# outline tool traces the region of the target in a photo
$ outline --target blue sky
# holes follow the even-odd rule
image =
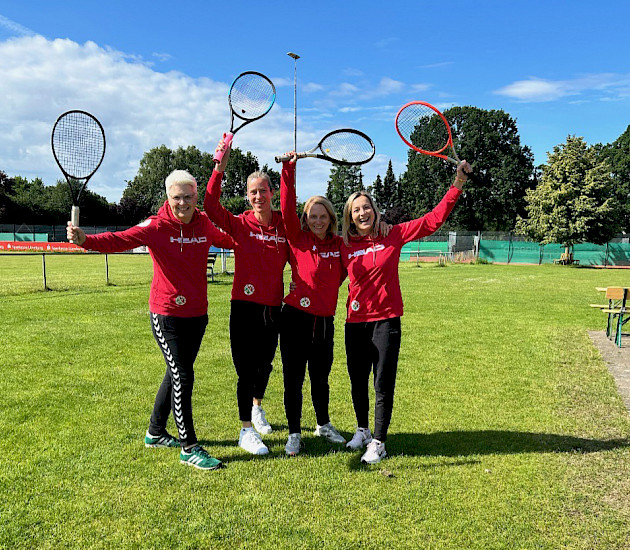
[[[354,126],[373,137],[378,156],[363,168],[365,184],[371,184],[377,173],[383,175],[391,158],[397,175],[404,171],[408,151],[394,130],[396,110],[408,101],[420,98],[445,108],[455,105],[473,105],[486,109],[502,109],[516,119],[522,142],[533,149],[536,163],[545,163],[547,153],[571,134],[583,136],[589,144],[614,141],[630,124],[630,74],[627,31],[630,2],[616,0],[601,6],[585,1],[454,1],[440,4],[421,1],[324,1],[294,4],[235,0],[228,2],[107,1],[23,2],[0,0],[0,169],[11,176],[40,177],[49,185],[61,177],[50,151],[50,131],[57,116],[68,109],[87,109],[102,121],[109,141],[105,161],[90,183],[90,189],[117,202],[146,150],[161,144],[174,148],[191,144],[211,152],[222,132],[230,128],[227,94],[232,79],[245,69],[266,73],[277,86],[277,102],[268,116],[238,132],[235,144],[254,153],[262,164],[273,164],[273,156],[293,147],[293,60],[286,55],[289,50],[298,53],[298,149],[310,149],[327,130]],[[301,200],[325,192],[330,164],[309,158],[298,165],[298,193]]]

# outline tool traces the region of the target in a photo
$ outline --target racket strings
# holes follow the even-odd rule
[[[351,132],[343,131],[334,133],[328,136],[321,142],[320,147],[321,151],[328,157],[334,160],[352,163],[361,163],[371,159],[374,154],[374,145],[370,140],[358,134]]]
[[[269,111],[275,100],[275,90],[271,82],[259,75],[255,74],[243,74],[234,82],[230,91],[230,104],[235,114],[242,119],[251,120],[261,117]]]
[[[447,126],[439,115],[434,110],[423,104],[410,104],[399,112],[397,119],[397,127],[403,138],[416,147],[422,150],[430,152],[441,152],[449,145],[449,134]]]
[[[91,117],[83,113],[68,113],[57,122],[54,129],[52,143],[56,158],[64,171],[72,178],[83,179],[89,177],[98,167],[103,157],[105,144],[103,132],[98,123]]]

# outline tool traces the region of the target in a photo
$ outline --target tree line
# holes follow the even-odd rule
[[[583,241],[602,243],[621,231],[630,233],[630,127],[612,143],[588,146],[583,138],[569,135],[565,143],[555,146],[544,165],[535,166],[531,149],[521,143],[515,120],[503,110],[486,110],[470,106],[447,109],[444,114],[451,124],[453,140],[461,158],[471,160],[481,183],[466,185],[464,193],[447,221],[445,228],[472,231],[519,231],[542,243],[557,242],[568,246]],[[328,178],[326,195],[332,202],[340,216],[347,197],[356,190],[365,189],[371,191],[387,222],[398,223],[415,218],[429,211],[437,204],[452,182],[456,167],[447,162],[409,150],[405,172],[396,177],[390,160],[386,173],[366,185],[360,167],[333,165]],[[81,197],[83,225],[132,225],[155,213],[165,199],[163,181],[173,169],[186,169],[200,182],[199,205],[203,203],[204,186],[214,167],[212,155],[193,146],[172,150],[162,145],[145,153],[134,178],[127,182],[120,203],[110,203],[103,197],[86,188]],[[45,186],[40,178],[30,180],[17,176],[10,178],[0,170],[0,223],[65,224],[72,203],[65,181],[57,181],[55,185]],[[280,173],[266,165],[261,167],[253,153],[235,148],[232,152],[223,182],[222,203],[236,215],[248,207],[245,199],[246,179],[251,172],[262,169],[268,173],[275,187],[279,187]],[[430,124],[417,128],[412,137],[427,142],[435,130]],[[279,198],[276,193],[274,206],[279,207]]]

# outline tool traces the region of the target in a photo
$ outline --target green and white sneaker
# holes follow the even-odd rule
[[[210,456],[208,452],[199,445],[196,445],[188,451],[182,450],[180,454],[180,462],[187,465],[193,466],[202,470],[214,470],[222,467],[223,463],[219,460]]]
[[[173,447],[177,448],[181,447],[179,440],[166,432],[164,434],[157,436],[152,435],[147,431],[144,438],[145,447],[150,448],[164,448]]]

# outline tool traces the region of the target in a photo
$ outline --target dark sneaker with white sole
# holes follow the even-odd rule
[[[181,447],[179,440],[166,432],[164,434],[157,436],[152,435],[147,431],[144,438],[145,447],[152,448],[177,448]]]

